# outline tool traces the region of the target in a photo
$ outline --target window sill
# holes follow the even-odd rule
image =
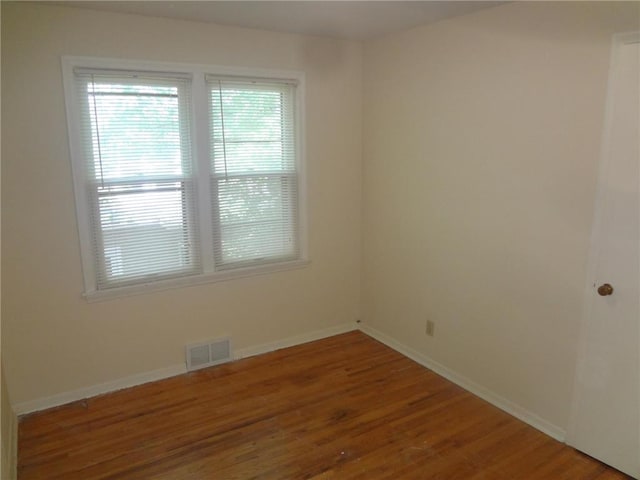
[[[124,297],[149,293],[172,289],[217,282],[296,269],[304,268],[310,264],[310,260],[295,260],[291,261],[260,266],[255,266],[211,273],[190,276],[128,286],[85,292],[83,296],[87,302],[91,303]]]

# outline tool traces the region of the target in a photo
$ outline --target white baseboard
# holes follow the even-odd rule
[[[360,330],[366,334],[404,355],[477,396],[553,438],[563,443],[567,434],[565,430],[551,423],[522,407],[494,393],[482,386],[442,365],[423,354],[405,345],[386,334],[370,326],[360,325]]]
[[[285,348],[310,342],[355,330],[358,330],[355,323],[348,323],[291,337],[281,340],[260,345],[236,350],[234,353],[234,359],[240,359],[262,354]]]
[[[107,382],[25,402],[14,405],[16,415],[23,415],[103,394],[183,374],[187,372],[185,363],[142,373]],[[285,339],[256,346],[243,348],[234,352],[234,360],[257,355],[288,347],[297,345],[358,329],[355,324],[348,323],[291,337]]]
[[[112,381],[99,384],[29,401],[19,403],[14,406],[15,411],[18,416],[62,405],[95,396],[159,380],[186,373],[186,364],[182,364],[133,375]]]

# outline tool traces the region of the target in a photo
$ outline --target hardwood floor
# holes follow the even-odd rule
[[[554,440],[361,333],[354,332],[105,395],[21,418],[19,429],[19,480],[44,479],[152,479],[156,480],[249,479],[459,479],[479,480],[516,479],[590,480],[623,479],[628,477]]]

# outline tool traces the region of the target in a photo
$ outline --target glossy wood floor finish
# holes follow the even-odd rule
[[[548,479],[587,480],[622,479],[627,477],[550,438],[361,333],[354,332],[105,395],[22,418],[19,429],[19,479],[120,479],[188,480],[217,479],[227,480],[264,479]]]

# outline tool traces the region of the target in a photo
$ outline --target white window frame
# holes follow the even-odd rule
[[[130,295],[219,281],[304,267],[308,264],[308,229],[305,139],[305,73],[299,71],[260,69],[237,67],[142,61],[90,57],[62,56],[62,69],[67,117],[68,130],[81,258],[84,282],[84,298],[88,301],[96,301]],[[86,188],[85,157],[81,133],[80,112],[75,87],[74,68],[87,68],[184,74],[192,76],[191,112],[193,129],[191,138],[197,189],[198,222],[201,227],[208,227],[212,220],[209,180],[210,176],[208,104],[205,76],[210,75],[245,77],[269,80],[292,81],[296,83],[295,98],[295,125],[298,192],[298,237],[300,254],[298,259],[268,264],[214,271],[212,228],[199,228],[202,248],[202,265],[205,273],[187,276],[99,290],[97,284],[90,212],[90,204]]]

